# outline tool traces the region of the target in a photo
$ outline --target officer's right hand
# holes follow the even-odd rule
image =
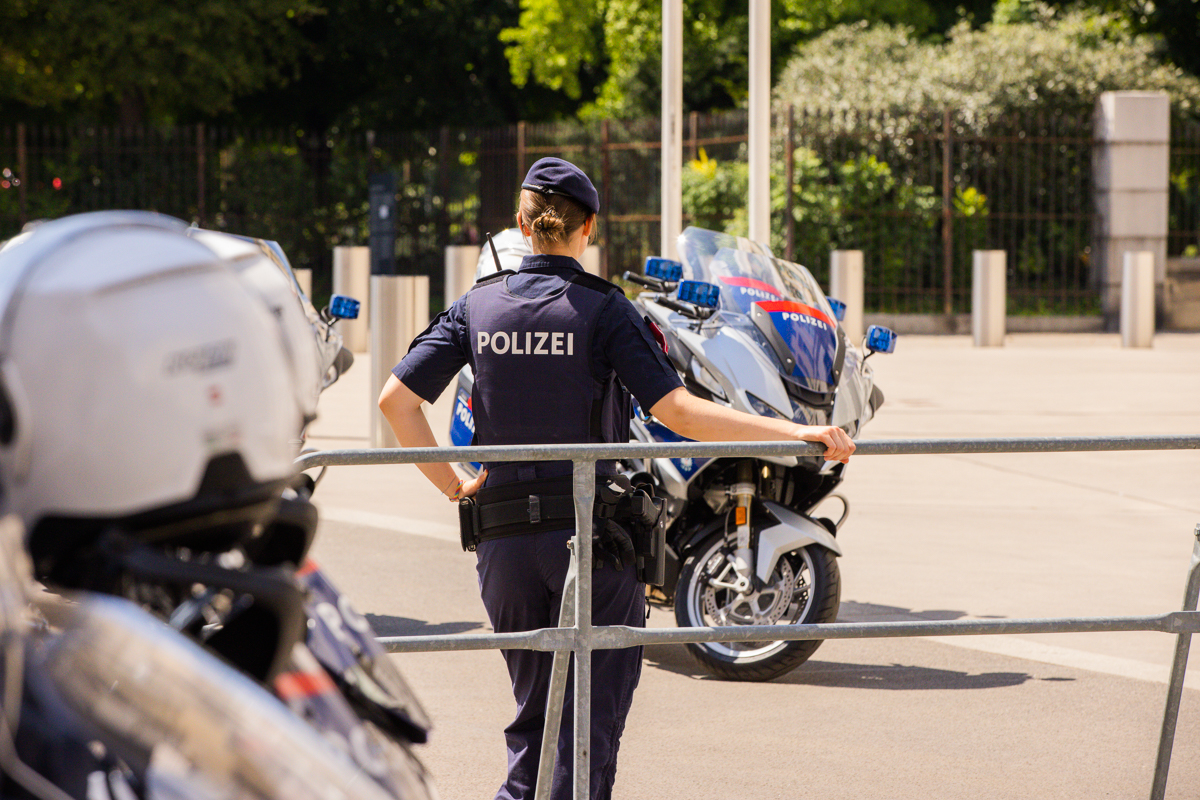
[[[855,443],[842,428],[834,426],[800,426],[798,437],[801,441],[806,441],[824,444],[826,448],[824,455],[825,461],[838,461],[846,464],[856,448]]]

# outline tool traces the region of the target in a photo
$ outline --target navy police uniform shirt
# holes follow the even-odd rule
[[[619,292],[612,292],[599,315],[592,343],[592,365],[599,376],[613,371],[644,409],[649,409],[667,394],[683,384],[632,303]],[[466,320],[466,294],[433,321],[427,329],[414,340],[407,355],[393,370],[393,374],[413,392],[428,402],[433,403],[457,373],[468,361],[467,351],[471,344]],[[524,257],[519,271],[506,279],[509,292],[527,298],[543,297],[563,289],[573,271],[583,271],[577,260],[566,256],[538,254]],[[538,268],[535,274],[526,271]]]

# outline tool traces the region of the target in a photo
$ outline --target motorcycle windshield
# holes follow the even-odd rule
[[[683,269],[682,278],[715,283],[709,266],[714,258],[722,249],[771,256],[769,248],[752,240],[723,233],[689,226],[679,237],[677,245]]]
[[[686,277],[715,284],[720,288],[720,310],[723,315],[748,318],[761,333],[777,356],[783,372],[807,390],[823,394],[834,391],[838,345],[836,317],[818,283],[804,266],[773,257],[767,249],[752,241],[698,228],[688,228],[680,238],[679,249]],[[730,323],[739,324],[740,318]]]

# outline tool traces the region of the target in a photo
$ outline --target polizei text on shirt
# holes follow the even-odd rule
[[[477,334],[477,354],[483,354],[486,348],[495,354],[569,356],[573,355],[573,332],[550,332],[542,331],[506,332],[502,331],[491,333],[480,330]]]

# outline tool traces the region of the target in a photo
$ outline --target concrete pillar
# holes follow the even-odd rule
[[[445,257],[444,308],[448,308],[473,285],[475,273],[478,263],[481,247],[477,245],[459,245],[446,248]]]
[[[770,247],[770,222],[771,210],[770,173],[771,76],[770,71],[771,39],[771,0],[749,0],[749,16],[748,159],[749,179],[748,216],[749,238]]]
[[[1120,329],[1123,347],[1151,348],[1155,329],[1155,253],[1148,251],[1126,252],[1123,259],[1120,312]]]
[[[312,269],[299,268],[293,270],[298,284],[305,296],[312,300]]]
[[[399,447],[398,443],[377,405],[379,395],[393,368],[407,352],[413,338],[425,329],[429,321],[429,276],[371,275],[370,279],[371,297],[370,343],[372,379],[370,384],[369,409],[371,424],[371,447]]]
[[[1006,329],[1006,251],[973,251],[972,318],[974,344],[978,347],[994,347],[1003,346]]]
[[[343,345],[352,352],[366,352],[369,346],[369,336],[370,252],[368,247],[362,246],[334,248],[333,259],[332,293],[345,295],[360,301],[360,313],[357,319],[340,321],[338,326],[343,338]]]
[[[831,252],[830,279],[830,296],[844,303],[846,307],[842,326],[849,340],[856,345],[861,342],[865,333],[863,318],[864,310],[864,281],[863,252],[856,250],[836,250]]]
[[[595,245],[589,245],[586,249],[581,260],[581,264],[586,272],[599,276],[601,269],[601,257],[600,248]]]
[[[677,259],[677,240],[683,229],[682,214],[682,148],[683,132],[682,88],[683,78],[682,58],[683,0],[662,0],[662,94],[661,143],[661,220],[660,224],[661,256]]]
[[[1169,127],[1169,100],[1167,94],[1158,92],[1104,92],[1097,101],[1095,134],[1097,141],[1093,162],[1097,218],[1092,254],[1094,280],[1101,293],[1102,308],[1108,329],[1117,330],[1120,307],[1124,254],[1128,251],[1147,251],[1153,253],[1156,293],[1160,293],[1165,279],[1168,220]]]

